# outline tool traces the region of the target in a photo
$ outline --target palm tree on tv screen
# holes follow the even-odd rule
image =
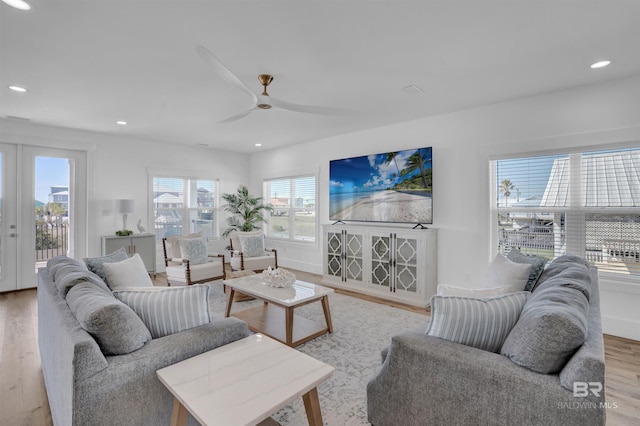
[[[403,169],[403,174],[408,174],[416,170],[419,170],[422,185],[425,189],[429,187],[429,183],[427,177],[431,173],[428,173],[425,164],[431,160],[426,157],[426,152],[423,151],[423,149],[417,149],[407,160],[407,168]]]
[[[385,165],[389,165],[391,161],[393,161],[395,165],[397,170],[397,174],[393,174],[394,181],[396,177],[400,175],[400,171],[397,162],[396,158],[399,153],[400,152],[390,152],[386,154],[385,161]]]

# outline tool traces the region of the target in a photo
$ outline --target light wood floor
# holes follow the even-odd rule
[[[0,294],[0,426],[49,426],[53,424],[51,418],[42,376],[37,341],[37,302],[35,289]],[[640,424],[640,342],[607,335],[605,335],[606,381],[607,400],[610,407],[607,414],[607,424],[613,426],[636,425]],[[321,276],[295,271],[298,278],[306,281],[319,283]],[[393,304],[399,308],[408,309],[428,314],[426,311],[400,304]],[[156,285],[166,285],[166,278],[159,274],[155,281]],[[369,300],[380,302],[377,298],[364,297]]]

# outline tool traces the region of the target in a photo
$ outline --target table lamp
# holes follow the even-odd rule
[[[115,201],[115,211],[123,215],[123,230],[127,230],[127,217],[129,213],[133,213],[135,210],[135,200],[129,199],[119,199]]]

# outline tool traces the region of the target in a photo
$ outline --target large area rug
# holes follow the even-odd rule
[[[366,411],[366,384],[378,372],[381,362],[380,351],[389,345],[392,336],[405,329],[427,324],[429,316],[340,294],[331,294],[330,299],[330,308],[334,329],[334,333],[321,336],[296,348],[302,352],[331,365],[336,369],[332,378],[318,387],[320,402],[325,425],[333,426],[354,425],[368,425]],[[278,411],[272,417],[283,425],[308,425],[301,397],[300,399]],[[213,316],[223,317],[227,298],[220,285],[212,284],[210,295],[211,312]],[[296,313],[313,320],[324,321],[320,302],[297,308]],[[232,312],[238,311],[262,304],[262,301],[233,302]]]

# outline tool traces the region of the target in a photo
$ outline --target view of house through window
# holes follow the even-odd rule
[[[265,232],[269,237],[304,241],[315,241],[317,225],[316,216],[316,176],[300,176],[296,177],[265,180],[265,201],[272,206],[273,210],[265,227]]]
[[[217,216],[217,182],[213,180],[170,177],[153,177],[153,198],[154,226],[157,241],[161,241],[163,237],[201,232],[210,239],[219,237],[216,220]]]
[[[567,253],[581,256],[592,262],[602,271],[636,275],[640,275],[640,148],[623,149],[499,160],[493,162],[495,177],[495,198],[493,202],[497,218],[496,227],[499,252],[506,253],[514,247],[527,254],[534,254],[551,258]]]
[[[70,160],[66,158],[35,156],[35,233],[36,269],[45,265],[47,260],[55,256],[68,254],[69,246],[69,235],[70,225],[69,220],[70,194],[69,190],[70,176]]]

